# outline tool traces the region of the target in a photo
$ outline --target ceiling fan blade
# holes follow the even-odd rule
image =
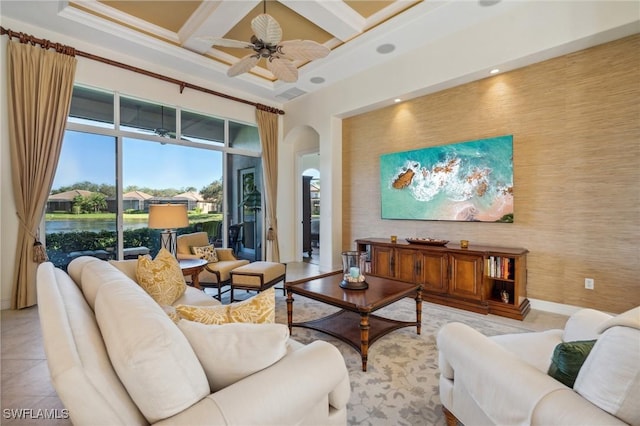
[[[298,77],[298,71],[297,69],[290,60],[273,56],[267,59],[267,68],[273,73],[275,77],[285,82],[293,82],[297,81]]]
[[[321,44],[311,40],[291,40],[287,41],[284,41],[279,44],[277,50],[279,56],[292,60],[312,60],[325,57],[330,53],[330,49]]]
[[[248,71],[256,65],[259,59],[259,55],[254,54],[250,54],[242,58],[232,66],[228,69],[227,74],[229,77],[233,77]]]
[[[275,45],[281,41],[282,37],[282,30],[278,22],[274,18],[267,14],[261,14],[252,20],[251,25],[253,31],[256,37],[265,43]]]
[[[228,47],[237,48],[253,48],[253,44],[246,42],[236,40],[220,38],[216,37],[204,36],[206,37],[197,37],[198,40],[206,41],[210,42],[214,46]]]

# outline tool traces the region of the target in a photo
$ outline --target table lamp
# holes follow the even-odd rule
[[[189,225],[187,213],[187,206],[183,204],[154,204],[149,206],[149,213],[148,226],[152,229],[162,229],[161,234],[161,247],[166,248],[172,255],[176,256],[176,234],[175,229],[185,227]]]

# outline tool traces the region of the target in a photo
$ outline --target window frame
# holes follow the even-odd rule
[[[143,140],[163,144],[169,144],[222,152],[222,178],[223,198],[221,208],[223,212],[223,229],[228,229],[229,196],[225,179],[233,179],[228,170],[228,155],[232,154],[258,158],[262,157],[262,141],[258,140],[259,151],[231,147],[230,142],[230,134],[229,130],[230,122],[257,128],[257,123],[250,123],[177,105],[171,105],[153,100],[83,84],[74,84],[74,87],[79,87],[113,95],[113,113],[114,121],[113,126],[105,126],[103,122],[96,121],[96,125],[88,124],[89,119],[84,119],[80,122],[74,122],[72,118],[68,116],[65,127],[65,131],[74,131],[114,137],[116,141],[116,173],[115,177],[117,204],[116,224],[118,260],[122,260],[123,252],[124,227],[123,218],[123,142],[125,138]],[[120,129],[120,101],[122,97],[176,109],[176,135],[174,139],[157,135],[125,130]],[[224,143],[220,144],[201,142],[182,139],[181,124],[182,110],[192,113],[221,120],[224,122]],[[228,234],[223,232],[223,246],[228,246]],[[44,231],[45,216],[43,213],[42,226]],[[264,221],[264,214],[261,210],[260,215]]]

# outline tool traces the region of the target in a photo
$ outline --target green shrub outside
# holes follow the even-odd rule
[[[104,250],[114,253],[116,245],[116,232],[103,230],[98,232],[86,231],[51,233],[46,234],[46,247],[49,260],[57,267],[65,269],[70,260],[68,254],[75,251],[96,250]],[[127,230],[123,231],[123,248],[138,247],[148,247],[151,255],[155,256],[160,248],[160,230],[147,228]],[[178,235],[202,231],[207,232],[211,240],[220,238],[217,234],[219,221],[208,221],[190,225],[190,226],[177,230]]]

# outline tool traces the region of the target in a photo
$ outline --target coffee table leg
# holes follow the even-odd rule
[[[362,371],[367,371],[368,350],[369,342],[369,327],[370,329],[369,320],[369,313],[362,313],[361,316],[360,326],[361,336],[361,351],[362,367]]]
[[[293,295],[292,291],[287,289],[287,297],[286,301],[287,307],[287,318],[289,331],[291,334],[292,330],[292,313]]]
[[[417,330],[417,334],[420,335],[421,333],[422,308],[422,300],[421,287],[419,287],[417,291],[416,298],[415,297],[416,303],[416,317],[417,325],[416,323]]]

